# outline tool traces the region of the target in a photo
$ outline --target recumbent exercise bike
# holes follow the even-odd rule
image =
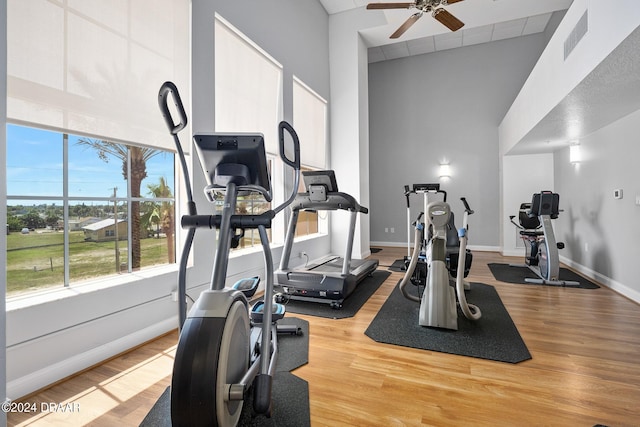
[[[538,284],[566,286],[580,286],[580,282],[560,280],[559,255],[558,250],[564,248],[564,242],[556,242],[551,220],[557,218],[559,214],[559,194],[549,191],[540,191],[542,192],[533,194],[531,203],[521,203],[518,217],[519,224],[514,221],[515,215],[510,215],[510,220],[518,229],[525,246],[525,266],[538,276],[538,278],[525,278],[525,282]]]

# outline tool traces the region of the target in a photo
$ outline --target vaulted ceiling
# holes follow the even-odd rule
[[[462,29],[453,32],[426,13],[397,40],[388,37],[417,10],[415,8],[407,9],[366,10],[367,3],[378,3],[378,0],[319,0],[329,14],[345,13],[384,14],[386,25],[360,29],[360,33],[369,47],[369,62],[375,62],[437,51],[532,34],[544,31],[554,11],[566,10],[573,0],[469,0],[459,1],[442,7],[466,24]]]

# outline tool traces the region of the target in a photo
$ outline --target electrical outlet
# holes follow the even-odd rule
[[[384,231],[385,229],[385,233],[388,233],[389,232],[389,228],[387,227],[385,227]]]
[[[171,291],[171,297],[173,302],[177,302],[178,300],[178,293],[177,291],[173,291],[172,293]]]
[[[395,233],[395,228],[391,227],[393,228],[390,228],[390,232],[393,233]]]

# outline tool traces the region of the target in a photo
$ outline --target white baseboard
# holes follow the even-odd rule
[[[524,263],[525,254],[524,249],[521,248],[519,249],[506,250],[502,249],[501,254],[504,256],[508,256],[521,257]]]
[[[640,292],[610,278],[587,267],[571,260],[563,256],[560,256],[560,261],[566,265],[574,269],[589,278],[595,280],[629,299],[640,304]]]
[[[176,328],[178,323],[177,315],[161,322],[90,350],[21,377],[7,383],[6,388],[8,397],[13,400],[18,399],[100,363],[117,355],[125,352],[148,341],[152,340]]]
[[[496,246],[474,245],[473,245],[468,245],[467,248],[472,251],[485,252],[500,252],[502,247]]]
[[[494,252],[500,252],[502,247],[496,246],[473,245],[466,246],[471,250],[479,251]],[[370,246],[375,247],[402,247],[406,248],[406,242],[402,243],[398,242],[382,242],[379,241],[375,242],[370,242]]]
[[[370,242],[370,246],[377,247],[383,246],[384,247],[405,247],[406,249],[406,242],[383,242],[379,241],[373,242],[374,241]]]

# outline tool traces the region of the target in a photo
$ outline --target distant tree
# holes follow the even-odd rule
[[[46,226],[46,222],[40,215],[36,209],[31,209],[27,214],[22,217],[24,223],[27,228],[32,229],[42,228]]]
[[[72,217],[81,218],[91,216],[91,208],[82,203],[83,204],[69,206],[69,215]]]
[[[159,224],[162,231],[166,236],[167,242],[169,263],[175,263],[174,231],[175,227],[174,214],[174,205],[172,202],[164,201],[159,204],[154,204],[155,208],[151,213],[150,218],[151,222],[155,221]],[[151,194],[157,198],[172,198],[171,188],[168,186],[164,177],[160,177],[160,180],[158,184],[148,184],[147,186]]]
[[[114,158],[122,162],[122,172],[124,179],[130,181],[131,197],[140,197],[140,189],[142,181],[147,177],[146,162],[153,157],[162,152],[155,149],[132,146],[96,139],[86,138],[82,138],[77,141],[78,144],[90,147],[96,150],[100,159],[107,163],[109,162],[110,158]],[[132,240],[131,245],[132,269],[140,269],[141,251],[141,243],[140,202],[132,202],[131,211],[131,222]],[[131,176],[129,176],[128,154],[129,150],[131,161]]]
[[[56,214],[50,213],[45,217],[45,222],[46,226],[53,228],[57,227],[58,222],[60,218]]]
[[[15,231],[13,232],[19,231],[26,226],[25,222],[19,217],[14,215],[8,214],[7,217],[7,222],[9,229],[9,231]]]

